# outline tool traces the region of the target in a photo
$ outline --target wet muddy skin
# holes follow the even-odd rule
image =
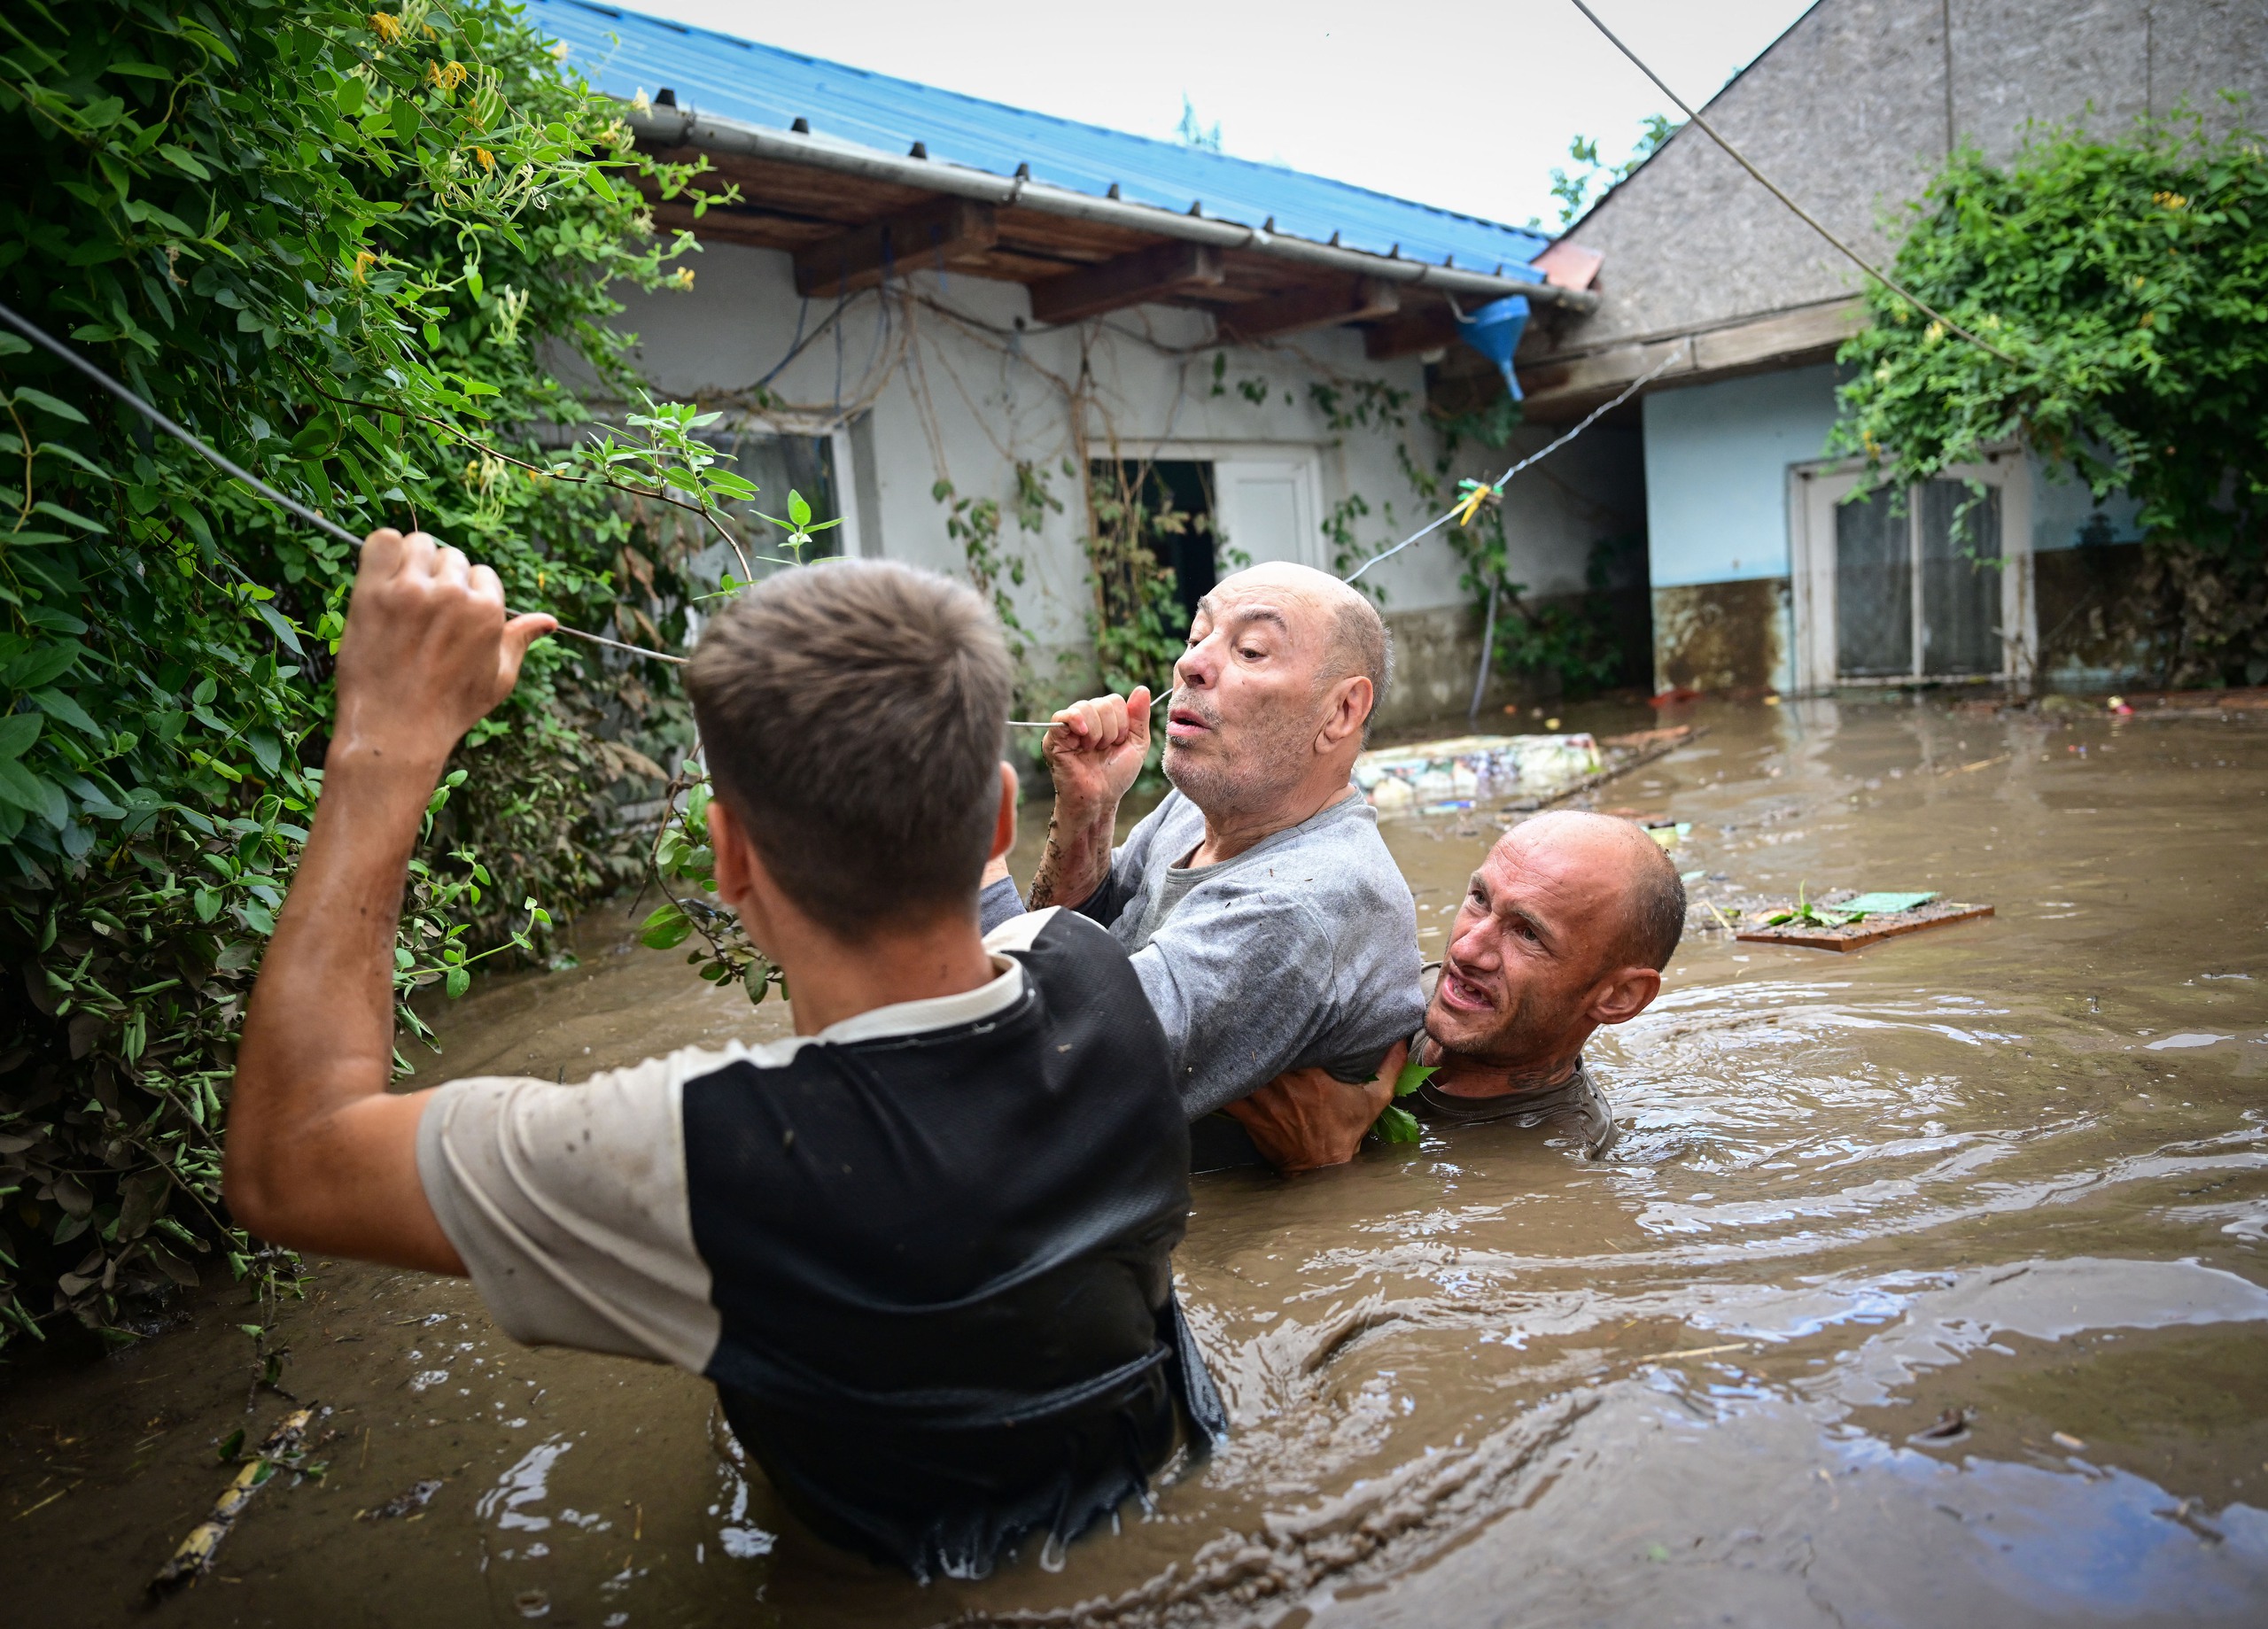
[[[1537,1131],[1467,1127],[1294,1181],[1231,1173],[1197,1180],[1182,1291],[1236,1420],[1231,1444],[1060,1555],[1029,1552],[988,1580],[913,1586],[803,1537],[716,1426],[706,1385],[656,1366],[513,1346],[461,1283],[321,1261],[276,1323],[291,1392],[325,1406],[322,1480],[277,1477],[252,1501],[206,1579],[154,1614],[181,1624],[921,1625],[956,1619],[1352,1625],[2260,1623],[2268,1606],[2268,732],[2247,725],[1985,716],[1891,701],[1699,710],[1708,735],[1592,799],[1693,823],[1676,856],[1699,897],[1734,903],[1798,887],[1927,888],[1998,905],[1998,917],[1839,955],[1689,935],[1658,1005],[1591,1049],[1625,1133],[1603,1163]],[[94,1364],[35,1365],[0,1385],[0,1489],[13,1623],[101,1624],[136,1617],[140,1587],[228,1481],[214,1447],[241,1425],[257,1440],[287,1407],[254,1381],[245,1297],[219,1290],[192,1300],[181,1330]],[[504,1069],[567,1077],[691,1041],[782,1033],[785,1015],[695,983],[676,955],[619,949],[610,918],[583,925],[579,969],[493,981],[448,1012],[431,1078]],[[1435,952],[1467,874],[1499,827],[1485,811],[1389,827]],[[392,1517],[356,1517],[435,1478],[431,1501]],[[1645,718],[1569,710],[1570,725],[1629,729]]]

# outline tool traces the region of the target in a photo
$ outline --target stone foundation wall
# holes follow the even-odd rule
[[[1681,687],[1712,693],[1787,687],[1791,586],[1786,578],[1773,578],[1655,588],[1652,592],[1654,676],[1656,691]]]
[[[2103,543],[2038,553],[2032,562],[2039,643],[2037,669],[2043,685],[2047,688],[2089,689],[2129,681],[2146,669],[2145,654],[2111,632],[2118,608],[2143,565],[2140,543]]]

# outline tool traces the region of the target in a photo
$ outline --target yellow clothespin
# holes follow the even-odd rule
[[[1467,478],[1459,482],[1460,490],[1464,493],[1456,512],[1456,522],[1460,528],[1468,526],[1482,503],[1497,494],[1497,489],[1491,485]]]

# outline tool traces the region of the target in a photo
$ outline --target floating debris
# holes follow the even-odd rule
[[[1605,767],[1597,741],[1588,733],[1571,734],[1468,735],[1365,752],[1356,759],[1354,780],[1382,818],[1469,808],[1480,798],[1518,795],[1544,799],[1564,795]]]
[[[1470,735],[1373,749],[1356,758],[1353,779],[1381,818],[1461,811],[1495,798],[1508,798],[1504,812],[1529,811],[1586,791],[1684,745],[1703,732],[1696,726],[1681,725],[1599,740],[1588,733],[1509,735]]]
[[[1965,1408],[1957,1407],[1945,1409],[1931,1425],[1912,1434],[1910,1440],[1938,1444],[1948,1444],[1966,1439],[1969,1434],[1969,1426],[1974,1416],[1972,1411]]]
[[[1794,904],[1746,911],[1734,935],[1740,941],[1777,943],[1837,951],[1852,951],[1903,935],[1994,915],[1992,905],[1939,900],[1934,893],[1915,891],[1858,893],[1843,890],[1811,901],[1801,891]]]
[[[419,1481],[378,1507],[356,1511],[355,1520],[380,1520],[401,1517],[421,1510],[444,1485],[443,1478],[431,1478]]]
[[[298,1447],[315,1413],[313,1407],[302,1407],[284,1416],[215,1503],[211,1515],[185,1539],[148,1586],[151,1594],[165,1594],[209,1570],[217,1549],[254,1494],[274,1474],[280,1460]]]

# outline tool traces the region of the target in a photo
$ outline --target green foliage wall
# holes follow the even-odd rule
[[[85,349],[177,420],[350,530],[421,524],[497,566],[510,603],[650,643],[673,632],[681,512],[550,475],[533,428],[585,416],[549,361],[568,358],[629,395],[610,283],[690,282],[666,263],[690,245],[656,240],[633,178],[673,193],[691,179],[635,157],[625,128],[500,0],[411,1],[381,12],[287,1],[15,0],[0,19],[0,299]],[[276,513],[20,340],[0,337],[0,1329],[30,1333],[61,1312],[113,1330],[136,1316],[135,1293],[195,1281],[217,1249],[242,1272],[248,1245],[218,1210],[218,1152],[241,1005],[299,852],[320,780],[330,650],[353,567],[351,551]],[[656,749],[683,720],[667,669],[540,645],[515,702],[478,729],[437,800],[398,955],[400,986],[463,988],[467,962],[525,923],[524,900],[587,897],[636,865],[603,818],[607,782],[655,769],[631,739]]]
[[[2148,567],[2140,592],[2125,608],[2128,629],[2169,684],[2268,681],[2268,562],[2264,562],[2263,502],[2268,500],[2268,146],[2255,129],[2209,139],[2194,113],[2138,122],[2122,140],[2059,130],[2039,131],[2005,169],[1972,151],[1956,153],[1907,217],[1893,272],[1908,288],[1992,347],[1968,343],[1882,287],[1868,290],[1873,322],[1840,353],[1852,376],[1843,391],[1838,441],[1897,485],[1926,478],[2016,438],[2076,470],[2099,497],[2122,488],[2140,500]]]

